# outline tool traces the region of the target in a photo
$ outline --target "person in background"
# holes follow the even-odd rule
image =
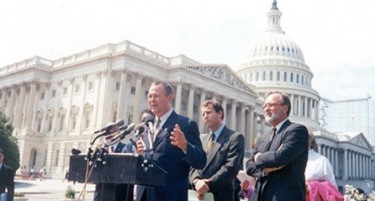
[[[333,168],[328,158],[316,152],[314,149],[316,146],[316,142],[315,137],[310,131],[309,134],[309,148],[308,159],[306,168],[305,173],[305,178],[307,182],[312,181],[329,181],[337,190],[337,187],[335,177],[333,170]]]
[[[237,198],[239,193],[235,193],[235,181],[237,178],[237,174],[243,165],[244,149],[244,138],[243,134],[234,131],[228,128],[223,121],[224,117],[224,111],[222,106],[217,100],[206,100],[201,107],[201,112],[205,125],[210,129],[210,134],[201,134],[201,140],[206,149],[207,159],[206,166],[202,169],[192,169],[190,174],[190,180],[197,193],[198,199],[203,200],[205,193],[209,192],[213,193],[214,199],[216,201],[234,201],[236,196]]]
[[[145,153],[145,150],[152,150],[150,157],[152,161],[167,172],[164,186],[147,186],[147,201],[188,201],[189,173],[190,167],[201,169],[206,165],[206,156],[199,138],[199,130],[196,122],[184,116],[178,114],[172,109],[172,105],[174,96],[173,89],[169,83],[161,81],[156,81],[151,84],[148,95],[148,101],[149,107],[155,116],[155,120],[153,124],[155,127],[152,132],[145,133],[144,142],[138,139],[136,151],[139,155]]]
[[[315,137],[312,132],[309,132],[309,149],[307,165],[305,171],[305,176],[307,189],[306,194],[306,201],[313,201],[321,199],[326,200],[343,201],[344,199],[343,195],[338,191],[332,166],[328,158],[314,151],[314,149],[316,146],[316,142]]]
[[[14,187],[15,189],[14,182],[14,172],[12,168],[4,163],[4,154],[2,149],[0,147],[0,194],[7,192],[7,201],[13,201],[14,195]]]
[[[255,183],[255,179],[253,178],[249,179],[247,179],[241,182],[241,186],[240,197],[245,201],[250,201],[254,192]]]
[[[304,174],[308,156],[308,133],[307,129],[304,125],[292,122],[288,119],[291,109],[291,103],[288,96],[280,92],[275,91],[267,94],[264,103],[263,108],[266,121],[272,126],[271,130],[257,137],[256,143],[250,158],[246,163],[247,173],[250,176],[257,177],[257,181],[252,199],[254,201],[305,201],[305,178]]]

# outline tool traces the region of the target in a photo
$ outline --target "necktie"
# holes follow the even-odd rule
[[[269,150],[275,135],[276,135],[276,133],[277,129],[275,128],[273,128],[272,131],[269,141],[266,147],[267,152]]]
[[[158,134],[160,130],[160,126],[161,120],[159,119],[158,118],[154,128],[154,138],[155,138],[157,134]]]
[[[209,152],[210,152],[212,148],[215,141],[215,135],[216,134],[212,133],[208,142],[205,150],[207,154]]]

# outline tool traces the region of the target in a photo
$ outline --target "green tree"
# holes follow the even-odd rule
[[[12,135],[13,127],[7,118],[4,114],[0,112],[0,146],[3,150],[4,156],[4,163],[7,164],[13,168],[13,170],[17,170],[20,166],[19,159],[19,150],[17,144],[17,138],[13,137]]]

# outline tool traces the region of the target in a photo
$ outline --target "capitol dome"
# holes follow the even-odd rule
[[[291,99],[292,107],[291,118],[298,122],[303,122],[310,126],[315,128],[319,126],[319,103],[320,97],[318,92],[312,88],[311,82],[313,78],[313,74],[309,67],[305,62],[303,53],[299,45],[287,36],[280,26],[280,19],[282,14],[278,9],[276,0],[274,0],[271,9],[267,14],[268,24],[266,30],[262,35],[253,45],[249,50],[243,60],[240,66],[237,70],[238,75],[249,83],[255,86],[260,96],[264,96],[270,91],[280,91],[288,94]]]

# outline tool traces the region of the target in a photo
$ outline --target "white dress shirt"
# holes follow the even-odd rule
[[[333,168],[328,158],[316,152],[312,149],[310,149],[308,155],[308,160],[307,165],[305,171],[305,177],[306,181],[327,181],[331,182],[337,189],[335,178],[333,171]]]

